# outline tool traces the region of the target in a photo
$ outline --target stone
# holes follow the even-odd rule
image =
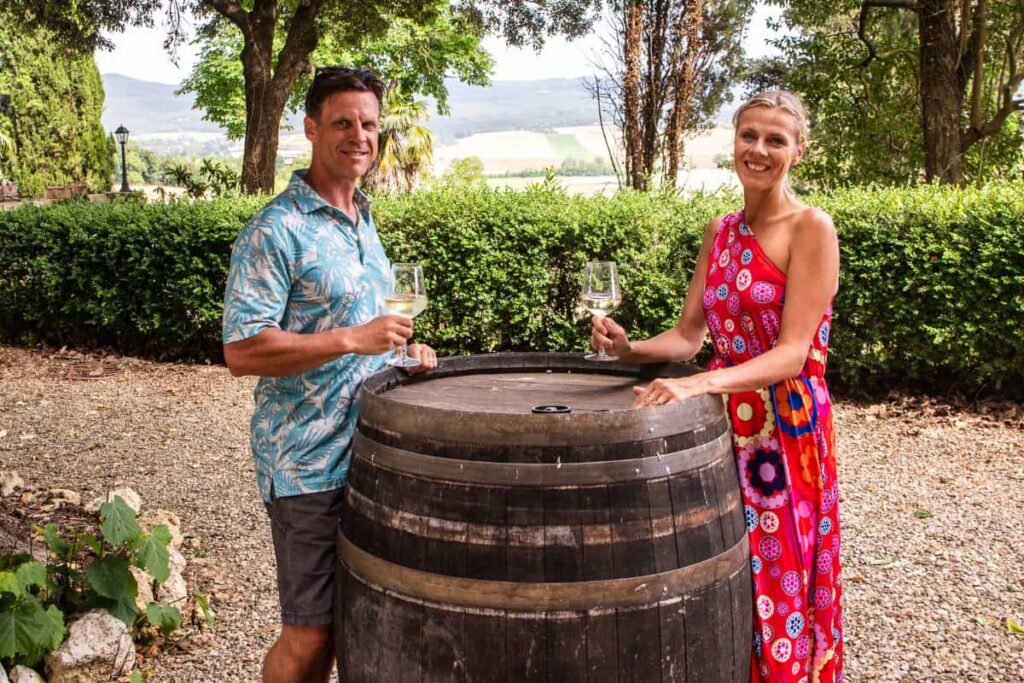
[[[9,679],[5,670],[2,664],[0,664],[0,683],[10,683]]]
[[[86,511],[92,513],[98,513],[102,505],[113,500],[115,496],[120,496],[128,506],[138,515],[143,503],[140,495],[132,489],[128,487],[121,487],[111,491],[104,497],[97,497],[89,501],[85,507]]]
[[[180,572],[172,570],[170,575],[166,582],[158,586],[157,591],[157,600],[161,603],[177,607],[180,611],[184,610],[189,595],[186,581]]]
[[[132,489],[128,487],[120,487],[109,492],[106,499],[108,502],[113,500],[115,496],[120,496],[124,501],[137,515],[141,509],[143,502],[140,495]]]
[[[144,613],[147,605],[155,600],[153,588],[154,578],[143,570],[130,565],[129,569],[136,581],[138,588],[138,592],[135,602],[140,613]]]
[[[66,504],[77,506],[81,505],[81,497],[79,493],[70,489],[58,488],[53,488],[48,491],[49,504],[55,507],[60,507]]]
[[[169,566],[172,573],[175,572],[182,574],[184,573],[186,566],[186,561],[183,555],[175,549],[169,549]]]
[[[50,683],[92,683],[109,680],[128,674],[134,665],[135,650],[129,629],[124,623],[105,610],[97,609],[87,613],[69,626],[67,640],[45,658]]]
[[[0,497],[5,497],[12,494],[15,490],[24,488],[24,480],[14,471],[0,470]]]
[[[10,683],[46,683],[44,678],[34,670],[25,666],[19,665],[13,668],[10,673]]]
[[[170,533],[171,537],[169,547],[176,550],[180,549],[184,539],[181,530],[181,521],[176,513],[166,510],[160,509],[153,511],[147,511],[138,518],[138,521],[143,530],[150,534],[153,527],[157,525],[165,525]]]

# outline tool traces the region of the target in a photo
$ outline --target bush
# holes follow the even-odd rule
[[[75,532],[68,538],[62,537],[53,522],[39,530],[51,557],[46,567],[25,554],[0,555],[0,663],[8,667],[17,664],[34,666],[60,645],[66,635],[65,616],[101,607],[125,623],[136,638],[143,620],[136,603],[138,585],[130,567],[145,571],[159,584],[164,583],[170,575],[168,546],[172,536],[166,526],[156,524],[148,535],[138,526],[135,513],[119,495],[101,507],[99,533]],[[182,624],[178,607],[148,602],[144,619],[167,636]]]
[[[550,181],[521,192],[463,185],[377,199],[374,213],[391,259],[423,261],[432,303],[417,321],[416,339],[432,344],[441,354],[583,349],[588,337],[585,316],[578,303],[583,264],[590,259],[613,259],[620,265],[626,299],[616,317],[638,337],[658,332],[674,323],[685,293],[703,230],[711,216],[739,207],[739,198],[718,194],[680,198],[670,193],[620,193],[612,198],[570,196]],[[850,389],[874,393],[894,386],[1024,393],[1024,352],[1014,338],[1024,326],[1024,194],[1019,184],[998,184],[981,189],[921,188],[902,190],[852,190],[806,198],[832,215],[839,229],[843,262],[830,361],[830,377]],[[244,198],[162,206],[78,205],[20,209],[0,215],[0,336],[13,341],[112,347],[122,352],[166,358],[220,361],[220,321],[225,273],[234,236],[265,200]]]

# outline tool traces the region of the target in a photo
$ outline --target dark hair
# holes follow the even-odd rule
[[[368,70],[334,66],[317,68],[311,85],[306,95],[305,102],[305,115],[318,120],[322,103],[333,94],[341,92],[354,91],[371,92],[376,96],[379,105],[383,109],[384,84],[376,74]]]

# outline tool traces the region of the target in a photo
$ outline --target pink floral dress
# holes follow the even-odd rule
[[[734,436],[734,448],[750,543],[755,606],[751,681],[758,683],[840,683],[843,679],[842,635],[843,631],[838,494],[830,396],[824,379],[832,310],[829,305],[822,318],[800,375],[756,391],[733,393],[727,399]],[[716,354],[708,367],[713,370],[740,364],[773,348],[778,343],[787,277],[768,259],[745,222],[742,211],[725,217],[716,234],[705,283],[703,307]]]

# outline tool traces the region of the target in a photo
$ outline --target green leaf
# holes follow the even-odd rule
[[[12,593],[16,598],[21,597],[23,590],[14,572],[0,572],[0,593]]]
[[[95,535],[86,533],[78,536],[78,540],[88,548],[96,555],[98,556],[102,554],[101,542]]]
[[[1012,617],[1007,617],[1006,621],[1006,625],[1008,633],[1014,635],[1024,635],[1024,627],[1020,624]]]
[[[129,678],[129,683],[144,683],[145,680],[143,674],[138,670],[133,670]]]
[[[90,586],[101,596],[115,600],[119,600],[125,597],[134,598],[138,593],[138,588],[135,580],[129,569],[128,563],[123,557],[116,555],[109,555],[105,557],[93,560],[86,572],[86,577]]]
[[[146,611],[147,619],[151,625],[158,628],[163,635],[167,637],[181,626],[182,618],[179,610],[175,607],[154,602],[149,602],[146,607]]]
[[[11,607],[0,612],[0,659],[13,660],[32,666],[41,659],[51,644],[63,638],[63,619],[57,620],[53,619],[34,596],[27,595],[14,603]]]
[[[137,522],[135,513],[120,496],[115,496],[112,502],[105,503],[101,506],[100,513],[102,519],[101,530],[106,541],[116,547],[121,547],[129,544],[137,539],[142,532]]]
[[[105,598],[100,601],[100,605],[114,616],[126,624],[131,630],[138,614],[138,610],[134,596],[124,595],[117,599],[113,599]]]
[[[52,554],[59,558],[66,558],[71,550],[71,546],[59,537],[56,525],[51,522],[46,525],[43,532],[44,542]]]
[[[16,578],[23,593],[32,586],[47,589],[47,572],[46,567],[39,563],[32,561],[19,566],[16,572]]]
[[[914,512],[915,517],[919,519],[927,519],[933,517],[933,513],[929,510],[922,508],[916,508]]]
[[[58,647],[63,642],[66,632],[64,616],[60,609],[54,605],[50,605],[45,612],[51,628],[51,639],[47,649],[51,652]]]
[[[208,627],[212,627],[214,624],[214,613],[210,606],[209,597],[197,587],[193,587],[193,596]]]
[[[165,525],[155,525],[149,534],[144,536],[141,543],[134,556],[134,561],[136,565],[145,570],[159,583],[163,583],[168,579],[170,574],[168,546],[171,540],[171,534]]]

